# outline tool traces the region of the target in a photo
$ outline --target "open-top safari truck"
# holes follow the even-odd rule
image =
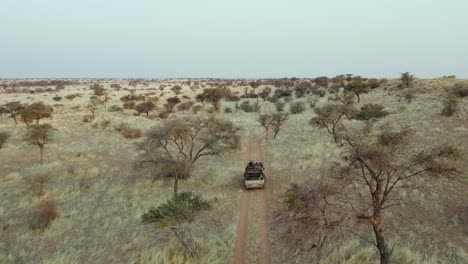
[[[264,167],[262,162],[256,162],[250,161],[245,169],[244,176],[244,182],[245,186],[247,189],[256,188],[264,188],[265,186],[265,180]]]

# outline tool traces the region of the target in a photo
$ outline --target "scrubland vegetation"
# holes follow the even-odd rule
[[[349,74],[308,79],[226,80],[215,79],[169,80],[0,80],[0,263],[232,263],[239,216],[239,202],[246,144],[251,137],[261,137],[267,173],[268,221],[268,238],[272,245],[271,260],[276,263],[466,263],[468,259],[468,175],[466,171],[468,147],[468,82],[451,76],[437,79],[418,79],[410,73],[403,73],[400,79],[369,79]],[[254,226],[249,232],[259,232]]]

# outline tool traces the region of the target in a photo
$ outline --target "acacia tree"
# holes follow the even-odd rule
[[[343,109],[343,107],[333,104],[328,104],[320,108],[315,108],[314,111],[318,116],[312,118],[309,122],[310,125],[320,128],[325,128],[329,134],[333,136],[335,143],[338,143],[339,139],[339,134],[338,136],[339,131],[342,126],[340,121],[345,114],[346,113]]]
[[[403,85],[405,85],[408,89],[412,83],[413,83],[415,79],[414,75],[412,75],[408,72],[404,72],[406,73],[401,73],[401,75],[400,79]]]
[[[260,97],[264,100],[262,101],[266,101],[270,94],[272,89],[270,88],[272,87],[266,87],[259,93]]]
[[[25,135],[24,139],[28,144],[38,146],[40,150],[40,163],[43,164],[43,151],[46,144],[48,144],[51,138],[53,130],[56,130],[49,124],[42,124],[38,125],[32,125]]]
[[[204,109],[206,98],[205,94],[201,93],[202,94],[198,94],[195,96],[195,100],[198,102],[202,103],[202,106]]]
[[[407,197],[400,194],[399,190],[406,188],[420,189],[422,181],[417,179],[431,176],[454,175],[458,170],[450,164],[452,160],[460,159],[462,155],[461,150],[449,145],[444,145],[429,149],[419,150],[414,153],[410,138],[411,131],[405,128],[401,129],[393,129],[389,127],[385,127],[377,132],[366,128],[355,131],[348,131],[343,135],[342,147],[345,151],[343,158],[344,164],[336,168],[340,176],[354,191],[350,192],[348,200],[356,218],[372,226],[375,239],[375,245],[379,251],[381,264],[388,264],[391,252],[385,237],[385,216],[384,212],[393,207],[398,206],[406,202]]]
[[[268,133],[271,126],[271,124],[273,120],[273,118],[271,114],[260,114],[257,120],[260,124],[265,130],[266,134],[266,140],[268,140]]]
[[[137,168],[148,168],[155,169],[156,175],[153,179],[164,178],[174,178],[174,192],[178,192],[178,180],[188,178],[193,167],[196,162],[203,157],[221,155],[230,150],[238,149],[239,145],[239,137],[238,133],[240,129],[231,122],[211,117],[207,118],[197,117],[195,118],[189,118],[166,120],[158,126],[153,128],[147,132],[145,140],[137,145],[138,156],[136,160],[136,164]]]
[[[272,119],[271,126],[273,130],[273,139],[276,139],[277,136],[280,131],[287,120],[289,116],[287,113],[275,113],[272,115]]]
[[[224,97],[225,93],[223,89],[221,88],[207,88],[203,90],[203,94],[207,102],[211,103],[216,111],[218,111],[220,108],[220,100]]]
[[[10,102],[3,105],[2,110],[2,112],[8,113],[10,118],[11,117],[14,121],[16,126],[17,122],[17,117],[25,108],[26,107],[19,102],[17,101],[13,101],[15,102]]]
[[[299,257],[313,249],[314,252],[314,263],[320,263],[322,255],[322,250],[327,242],[333,240],[336,235],[340,234],[341,226],[349,217],[348,213],[343,209],[346,205],[342,190],[347,187],[343,181],[337,181],[330,175],[323,174],[317,179],[313,178],[299,184],[292,184],[285,192],[283,203],[285,206],[276,212],[275,222],[285,229],[280,235],[280,239],[287,241],[287,245],[292,246],[295,251],[299,251]],[[307,261],[302,260],[298,262],[303,263]]]
[[[91,116],[94,121],[96,114],[96,113],[98,109],[98,105],[99,103],[96,98],[91,98],[87,105],[86,104],[86,109],[91,112]]]
[[[347,91],[355,94],[357,98],[357,101],[359,104],[360,100],[360,96],[361,94],[369,92],[370,88],[368,84],[368,83],[365,82],[360,80],[355,80],[345,86],[345,90]]]
[[[50,118],[52,115],[53,109],[52,107],[41,102],[37,102],[28,106],[20,113],[21,119],[29,128],[29,124],[34,120],[36,120],[36,124],[39,124],[39,120],[45,118]]]
[[[145,102],[143,102],[135,106],[135,109],[137,112],[139,116],[142,113],[146,113],[146,116],[148,116],[150,111],[151,111],[155,108],[155,104],[153,102],[149,101]]]

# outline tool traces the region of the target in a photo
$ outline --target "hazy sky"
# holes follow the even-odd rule
[[[405,71],[409,71],[421,77],[434,77],[449,75],[468,78],[468,0],[277,0],[184,0],[0,0],[0,78],[47,77],[151,77],[155,78],[176,77],[220,77],[224,78],[297,77],[332,76],[343,73],[350,73],[373,77],[394,77]]]

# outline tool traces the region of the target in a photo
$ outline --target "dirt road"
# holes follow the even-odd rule
[[[240,201],[240,214],[237,233],[233,263],[237,264],[252,263],[259,263],[266,264],[271,263],[271,247],[269,238],[268,209],[269,209],[266,189],[247,190],[243,188]],[[250,160],[260,161],[264,162],[261,146],[261,137],[249,139],[243,159],[242,167]],[[271,181],[266,172],[267,180],[267,189]]]

